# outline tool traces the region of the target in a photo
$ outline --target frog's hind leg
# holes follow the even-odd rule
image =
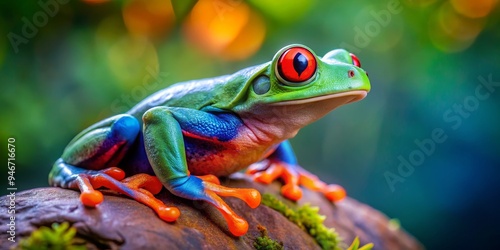
[[[88,180],[81,178],[77,180],[76,176],[88,173],[88,170],[100,170],[115,166],[123,157],[138,136],[140,129],[139,123],[136,118],[129,115],[123,114],[106,119],[95,124],[86,129],[76,136],[68,145],[65,149],[60,159],[56,161],[49,175],[49,183],[53,186],[58,186],[66,188],[74,188],[75,182],[82,183],[80,186],[84,187]],[[122,170],[116,170],[103,171],[102,173],[108,176],[110,175],[118,179],[124,179],[124,174]]]
[[[93,207],[102,202],[103,196],[99,191],[95,190],[92,184],[92,177],[99,176],[112,180],[120,180],[125,177],[125,173],[119,168],[108,168],[115,165],[121,160],[128,149],[137,137],[140,128],[137,119],[129,115],[118,115],[99,122],[91,126],[83,131],[74,138],[65,149],[61,158],[56,161],[49,175],[49,184],[53,186],[57,186],[65,188],[78,189],[81,191],[81,200],[84,205]]]
[[[55,163],[49,176],[49,183],[54,186],[59,186],[64,188],[77,189],[81,191],[80,199],[83,204],[90,207],[95,207],[103,201],[103,196],[101,192],[95,189],[105,187],[126,195],[152,208],[165,221],[175,221],[180,214],[179,209],[168,207],[162,202],[154,197],[163,187],[160,181],[155,177],[144,174],[135,175],[124,179],[125,175],[123,170],[114,166],[120,162],[127,151],[137,138],[140,130],[139,122],[133,117],[129,115],[119,115],[102,121],[91,126],[75,137],[65,149],[62,157]]]
[[[121,161],[128,150],[138,137],[140,130],[139,121],[133,116],[126,114],[121,114],[104,120],[97,123],[84,130],[71,141],[65,149],[61,157],[65,163],[86,169],[95,170],[103,169],[109,167],[115,166]]]

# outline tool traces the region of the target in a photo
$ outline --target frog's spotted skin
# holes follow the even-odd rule
[[[368,77],[355,56],[343,50],[332,50],[320,59],[308,48],[301,45],[291,45],[279,50],[271,62],[244,69],[231,75],[175,84],[148,97],[126,113],[108,118],[91,126],[76,136],[69,144],[54,165],[49,177],[51,185],[80,190],[82,203],[93,208],[103,201],[103,196],[96,188],[105,187],[115,190],[151,207],[165,221],[175,221],[181,212],[176,208],[167,206],[153,196],[165,187],[175,195],[192,200],[204,200],[215,206],[227,220],[229,231],[238,237],[248,231],[248,223],[234,212],[219,196],[233,196],[245,201],[252,209],[260,204],[260,193],[253,189],[240,189],[221,186],[216,176],[225,176],[248,167],[247,173],[254,176],[255,181],[269,183],[278,178],[283,180],[282,194],[292,200],[299,200],[302,194],[299,185],[322,192],[329,200],[338,201],[346,195],[340,186],[326,184],[299,166],[287,139],[295,136],[299,129],[315,121],[339,106],[362,99],[370,89]]]

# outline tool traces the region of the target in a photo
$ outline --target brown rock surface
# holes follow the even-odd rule
[[[157,196],[168,205],[175,205],[180,209],[181,215],[175,223],[168,223],[160,220],[152,210],[144,205],[111,191],[104,191],[105,201],[96,208],[87,208],[80,204],[78,191],[50,187],[28,190],[16,194],[16,241],[29,235],[34,230],[41,226],[49,226],[54,222],[70,222],[78,231],[77,236],[87,240],[89,249],[220,249],[253,249],[253,240],[260,235],[257,225],[262,225],[267,228],[269,237],[284,243],[285,249],[320,249],[310,236],[277,212],[263,205],[251,210],[243,201],[232,198],[224,198],[234,211],[249,222],[249,232],[241,237],[235,237],[230,234],[222,217],[214,207],[202,202],[195,202],[175,197],[164,190]],[[322,195],[305,189],[304,194],[298,205],[285,200],[288,205],[294,206],[309,203],[320,208],[320,213],[327,216],[325,223],[328,227],[334,227],[346,243],[351,243],[355,236],[359,236],[362,243],[374,242],[374,249],[422,249],[421,245],[413,238],[402,230],[390,229],[387,217],[370,207],[348,198],[334,205],[326,200]],[[253,187],[264,193],[270,193],[278,196],[280,184],[276,183],[267,186],[256,183],[242,177],[234,177],[220,181],[224,185],[234,187]],[[7,213],[0,213],[0,229],[2,248],[11,248],[14,244],[6,240],[9,220]],[[0,198],[0,204],[8,204],[8,197],[4,196]]]

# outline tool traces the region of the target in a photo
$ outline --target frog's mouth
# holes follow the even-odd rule
[[[366,96],[368,92],[364,90],[356,90],[352,91],[338,93],[324,95],[311,98],[300,99],[296,100],[284,101],[271,104],[270,106],[284,106],[297,105],[327,101],[331,105],[329,105],[331,109],[338,107],[345,104],[358,101],[362,99]]]
[[[367,95],[368,90],[353,90],[344,92],[324,95],[308,98],[284,101],[274,103],[257,108],[252,109],[252,112],[245,114],[241,114],[243,119],[249,121],[246,123],[261,131],[270,131],[267,135],[281,139],[286,138],[291,138],[296,135],[299,129],[321,118],[333,110],[345,104],[361,100]]]

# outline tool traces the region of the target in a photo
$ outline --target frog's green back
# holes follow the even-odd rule
[[[240,103],[245,101],[247,95],[247,91],[252,79],[267,69],[269,62],[263,64],[246,68],[239,71],[234,74],[216,77],[177,83],[154,93],[133,107],[128,113],[140,119],[148,109],[159,106],[183,107],[200,110],[209,106],[222,109],[229,110]]]

